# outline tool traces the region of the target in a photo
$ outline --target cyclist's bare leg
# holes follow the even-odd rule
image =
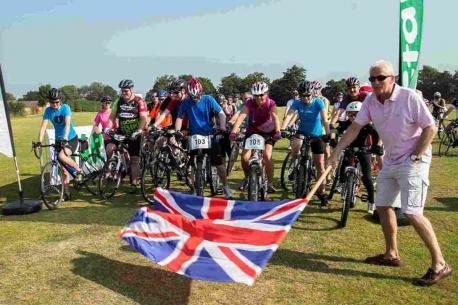
[[[267,178],[269,185],[273,184],[274,170],[272,159],[272,154],[273,146],[270,144],[266,144],[263,156],[263,160],[266,172]]]
[[[297,138],[293,138],[291,142],[291,154],[293,157],[297,157],[299,155],[301,146],[302,146],[303,142],[303,140]]]
[[[217,166],[216,165],[217,172],[220,178],[223,185],[223,186],[227,186],[228,184],[226,172],[226,162],[224,161],[221,165]]]
[[[249,160],[251,157],[251,150],[245,150],[245,148],[242,152],[241,156],[241,160],[242,170],[243,168],[245,178],[247,177],[248,173],[248,166]]]
[[[320,177],[325,170],[325,154],[313,154],[313,159],[315,164],[316,170],[317,168],[318,177]],[[327,179],[325,178],[322,184],[320,185],[319,190],[321,194],[324,194],[325,190],[326,182]]]
[[[109,143],[106,148],[106,149],[107,158],[110,158],[112,154],[115,149],[115,145],[113,143]]]
[[[130,160],[131,180],[132,182],[130,183],[137,185],[138,183],[139,176],[140,172],[140,157],[138,156],[131,156]]]
[[[69,148],[65,148],[61,150],[58,155],[58,159],[64,163],[74,168],[78,171],[80,171],[80,167],[78,165],[74,160],[69,157],[72,153],[70,149]]]

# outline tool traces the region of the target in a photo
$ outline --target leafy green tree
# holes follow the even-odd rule
[[[52,88],[50,84],[45,84],[47,85],[43,85],[39,86],[38,90],[39,94],[38,103],[39,106],[43,106],[47,104],[48,102],[48,93],[51,89]]]
[[[456,97],[458,93],[458,71],[455,71],[453,75],[450,71],[445,71],[441,72],[434,68],[426,65],[419,71],[419,76],[418,80],[417,87],[422,92],[424,97],[428,99],[432,99],[435,92],[440,92],[443,98],[448,99],[449,101]]]
[[[28,91],[28,92],[24,94],[20,99],[19,97],[19,101],[39,101],[41,97],[39,91]]]
[[[207,78],[203,77],[198,77],[198,79],[201,83],[203,88],[203,92],[208,95],[213,95],[213,96],[217,94],[217,91],[211,80]]]
[[[80,94],[77,87],[74,85],[65,85],[59,89],[64,97],[64,100],[67,101],[74,101],[80,98]]]
[[[231,95],[237,93],[243,92],[244,90],[244,86],[243,79],[234,73],[222,78],[218,90],[219,93],[226,95]]]
[[[329,80],[326,84],[326,85],[322,90],[322,94],[326,97],[327,97],[329,101],[331,101],[332,104],[334,100],[334,98],[338,92],[340,92],[344,93],[345,91],[345,79],[342,79],[337,81],[333,80]]]
[[[300,66],[294,65],[284,72],[282,77],[273,81],[270,87],[270,96],[276,101],[277,105],[282,106],[286,105],[286,103],[292,96],[294,90],[296,90],[299,84],[306,79],[306,69]]]
[[[158,77],[155,82],[153,86],[153,89],[157,91],[157,90],[162,89],[167,89],[169,85],[172,81],[176,79],[175,76],[171,75],[163,75],[159,77]]]
[[[15,98],[14,94],[7,92],[6,93],[6,98],[8,102],[15,101],[16,101],[16,96]]]

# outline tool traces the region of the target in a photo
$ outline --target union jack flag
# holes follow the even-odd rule
[[[196,279],[221,282],[237,282],[252,285],[299,215],[308,203],[307,199],[287,200],[272,202],[254,202],[227,200],[222,198],[207,198],[173,192],[161,189],[156,189],[153,206],[139,209],[129,225],[124,228],[120,235],[130,246],[151,260],[174,272]]]

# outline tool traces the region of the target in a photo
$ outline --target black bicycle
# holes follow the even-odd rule
[[[158,186],[167,190],[170,186],[171,176],[172,170],[176,172],[178,177],[185,180],[186,184],[190,185],[189,179],[187,176],[187,171],[186,166],[188,158],[187,154],[187,150],[183,148],[185,139],[181,138],[173,129],[155,129],[150,132],[150,137],[154,144],[153,149],[149,151],[142,172],[142,177],[141,186],[144,199],[150,203],[152,203],[154,199],[154,191]],[[177,139],[177,145],[173,143],[172,138]]]
[[[47,208],[51,210],[55,209],[63,202],[64,194],[64,180],[62,168],[65,168],[72,178],[74,188],[78,190],[83,186],[93,195],[98,195],[98,185],[97,180],[104,165],[104,160],[97,154],[90,153],[88,150],[89,146],[87,139],[79,139],[78,152],[73,154],[69,157],[77,158],[77,163],[80,168],[83,177],[81,181],[77,181],[76,176],[76,169],[70,166],[58,159],[58,154],[64,147],[61,142],[56,142],[55,144],[43,145],[39,143],[32,142],[32,149],[35,155],[40,161],[41,170],[40,179],[40,194],[43,201]],[[43,148],[51,148],[51,161],[43,163]]]
[[[130,158],[129,154],[127,150],[127,145],[125,142],[127,138],[125,135],[113,133],[110,133],[109,135],[115,145],[115,148],[108,160],[106,162],[101,174],[99,178],[99,192],[101,197],[105,199],[109,199],[113,197],[118,189],[120,185],[122,180],[129,172],[128,166]]]
[[[215,167],[211,165],[209,153],[213,141],[221,141],[224,136],[225,131],[218,129],[214,129],[210,135],[206,136],[196,134],[189,137],[189,147],[190,151],[195,151],[195,156],[190,164],[194,179],[194,183],[193,184],[196,195],[203,196],[205,187],[208,183],[210,188],[211,196],[216,196],[220,182],[219,176]]]
[[[441,140],[440,138],[439,151],[439,156],[447,156],[451,147],[452,148],[458,147],[458,120],[455,120],[448,124],[444,129],[444,131]]]
[[[312,182],[316,177],[313,161],[311,154],[311,143],[314,138],[307,136],[297,132],[292,132],[288,129],[283,131],[283,134],[289,139],[293,138],[297,138],[303,141],[300,150],[299,156],[295,158],[290,155],[291,160],[289,161],[290,163],[288,171],[288,180],[292,182],[292,190],[295,194],[296,198],[301,198],[305,197],[311,188]]]
[[[232,171],[233,171],[239,155],[240,155],[243,149],[243,142],[245,135],[245,129],[242,128],[237,136],[236,140],[232,141],[231,146],[231,150],[227,165],[227,169],[226,171],[228,177]]]

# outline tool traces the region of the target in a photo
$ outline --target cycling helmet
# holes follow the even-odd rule
[[[172,81],[169,85],[168,91],[171,92],[176,92],[181,90],[182,89],[186,89],[187,85],[187,84],[186,80],[177,78],[176,80]]]
[[[51,100],[57,100],[61,98],[61,95],[59,90],[55,88],[53,88],[49,90],[48,94],[48,98]]]
[[[311,94],[313,89],[312,83],[310,81],[306,80],[304,80],[304,81],[300,83],[297,89],[298,93],[301,94]]]
[[[100,102],[111,102],[112,100],[113,99],[109,96],[103,96],[100,98]]]
[[[198,79],[193,78],[189,80],[187,86],[187,91],[189,95],[193,98],[200,98],[202,95],[202,86]]]
[[[158,89],[157,96],[158,97],[167,97],[167,93],[168,94],[166,90],[162,89],[160,89],[159,91]]]
[[[314,90],[321,90],[322,88],[322,84],[319,82],[321,81],[315,80],[311,82],[312,85]]]
[[[254,95],[261,95],[266,94],[269,89],[267,83],[260,81],[262,82],[256,82],[252,85],[251,89],[251,93]]]
[[[361,102],[357,101],[353,102],[352,102],[347,105],[346,110],[346,111],[351,112],[359,112],[361,110],[362,104]]]
[[[358,86],[358,87],[360,86],[360,82],[358,78],[353,76],[354,77],[351,77],[347,78],[345,82],[346,88],[348,88],[354,86]]]
[[[436,97],[439,98],[441,97],[441,93],[439,92],[435,92],[434,95],[435,99]]]
[[[134,87],[133,81],[129,79],[125,79],[121,80],[118,86],[118,87],[122,89],[126,88],[130,89]]]

